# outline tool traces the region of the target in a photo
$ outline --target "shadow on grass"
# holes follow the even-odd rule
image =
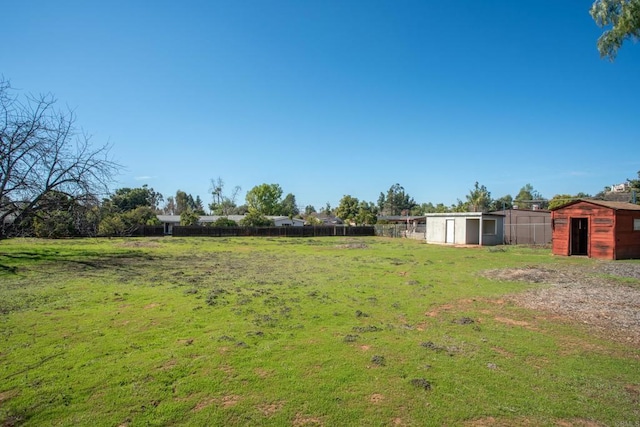
[[[9,266],[2,264],[0,264],[0,274],[16,274],[17,272],[17,267],[13,266]]]
[[[36,265],[40,263],[51,263],[71,266],[75,265],[87,269],[98,269],[120,268],[140,263],[142,261],[153,261],[156,257],[136,251],[132,251],[109,253],[94,251],[82,251],[64,252],[43,250],[41,251],[25,251],[10,253],[0,253],[0,274],[17,274],[18,269],[21,265],[26,267]],[[2,263],[3,260],[10,262]]]

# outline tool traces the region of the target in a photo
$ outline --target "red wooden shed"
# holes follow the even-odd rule
[[[580,255],[603,259],[627,259],[640,258],[640,205],[623,202],[615,202],[595,200],[580,199],[559,207],[552,210],[552,254],[565,256]]]

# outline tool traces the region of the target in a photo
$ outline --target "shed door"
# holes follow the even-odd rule
[[[588,255],[588,218],[571,218],[571,251],[570,255]]]
[[[446,222],[446,229],[445,242],[447,243],[451,243],[451,244],[455,243],[454,228],[455,220],[451,219],[447,219]]]

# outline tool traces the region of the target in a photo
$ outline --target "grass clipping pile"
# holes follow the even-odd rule
[[[640,264],[620,262],[603,262],[590,267],[563,266],[559,267],[533,267],[484,271],[484,275],[490,279],[546,284],[546,286],[517,294],[509,295],[506,299],[526,308],[545,311],[561,317],[586,324],[596,332],[613,340],[640,346]]]

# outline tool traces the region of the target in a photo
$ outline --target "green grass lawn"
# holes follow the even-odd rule
[[[590,334],[586,327],[520,308],[503,300],[502,296],[542,285],[492,281],[479,273],[488,269],[551,264],[591,264],[591,259],[553,257],[549,250],[513,247],[499,249],[435,246],[409,240],[374,238],[233,238],[90,239],[50,241],[21,239],[0,241],[0,422],[4,425],[88,425],[97,426],[180,425],[368,426],[405,425],[547,425],[551,426],[640,425],[640,350]]]

